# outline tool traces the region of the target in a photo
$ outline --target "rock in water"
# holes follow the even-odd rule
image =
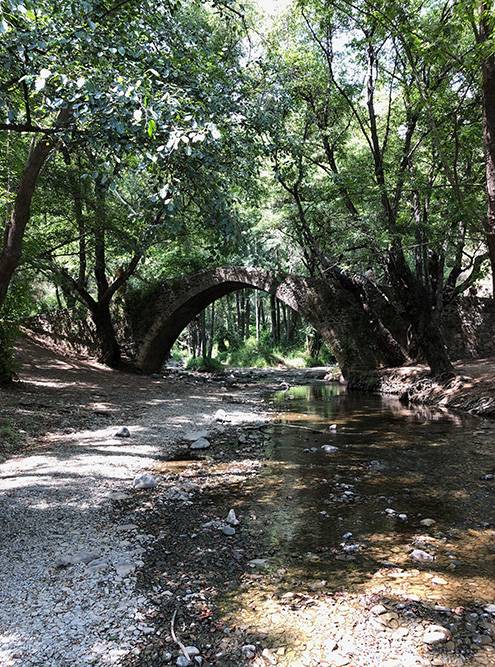
[[[156,478],[152,474],[148,473],[146,473],[136,476],[133,482],[134,489],[148,489],[155,488],[157,484]]]
[[[186,651],[190,657],[194,657],[200,655],[200,653],[199,649],[195,646],[186,646]]]
[[[189,667],[192,663],[191,661],[184,656],[179,656],[176,661],[176,663],[177,667]]]
[[[434,556],[430,554],[429,553],[419,549],[414,549],[411,553],[410,555],[413,560],[420,562],[430,562],[434,560]]]
[[[124,438],[129,438],[130,436],[130,432],[128,428],[124,426],[123,426],[115,433],[115,437]]]
[[[232,526],[236,526],[240,523],[236,516],[234,509],[230,509],[226,519],[226,522]]]
[[[220,409],[218,410],[217,410],[214,416],[214,420],[216,421],[223,422],[227,421],[227,414],[224,409]]]
[[[321,445],[321,450],[328,454],[335,453],[338,451],[338,448],[334,446],[330,445],[323,445],[322,447]]]
[[[210,442],[204,437],[200,437],[191,444],[190,449],[195,450],[201,450],[206,449],[210,447]]]

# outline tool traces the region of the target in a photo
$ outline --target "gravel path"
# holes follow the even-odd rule
[[[88,362],[70,363],[28,341],[23,345],[22,388],[0,394],[2,422],[23,427],[29,449],[22,455],[11,458],[0,465],[0,530],[2,535],[0,565],[0,666],[67,666],[116,664],[132,652],[137,639],[151,631],[143,620],[148,610],[148,600],[135,591],[135,580],[151,537],[133,530],[133,526],[119,523],[114,503],[139,492],[146,503],[146,492],[132,489],[135,475],[153,469],[157,461],[171,453],[174,445],[186,431],[211,425],[218,407],[228,410],[229,420],[237,424],[260,418],[249,406],[230,405],[225,390],[190,382],[177,387],[163,381],[115,374]],[[114,437],[119,425],[129,426],[131,438]]]

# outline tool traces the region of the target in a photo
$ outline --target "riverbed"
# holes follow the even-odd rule
[[[240,401],[261,394],[269,421],[232,427],[227,413],[220,431],[211,435],[211,448],[200,453],[181,448],[172,461],[163,461],[159,467],[163,487],[143,516],[143,526],[156,537],[139,583],[147,593],[165,581],[171,595],[156,598],[160,639],[152,639],[132,664],[153,665],[164,656],[174,662],[179,654],[169,632],[170,619],[175,611],[182,642],[199,647],[204,664],[232,666],[241,664],[301,666],[350,665],[495,665],[492,643],[495,615],[494,425],[490,422],[437,409],[405,406],[395,399],[346,392],[339,384],[314,383],[272,390],[247,384],[234,390]],[[239,522],[233,535],[224,534],[227,513],[233,509]],[[183,502],[170,501],[170,488],[188,493]],[[134,514],[143,512],[138,502],[132,509]]]

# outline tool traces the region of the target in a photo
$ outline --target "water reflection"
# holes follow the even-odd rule
[[[417,541],[435,555],[434,570],[456,574],[457,583],[452,582],[450,592],[476,575],[476,585],[481,595],[492,598],[495,569],[491,526],[495,520],[491,488],[479,478],[495,465],[492,430],[479,431],[479,420],[432,409],[405,406],[396,399],[345,393],[339,385],[312,384],[278,392],[268,399],[280,412],[278,422],[267,430],[267,453],[270,459],[260,480],[254,481],[251,492],[257,500],[259,519],[264,525],[268,552],[300,577],[334,579],[336,587],[344,581],[365,581],[382,566],[415,569],[409,554]],[[419,522],[426,517],[434,519],[434,528],[428,530]],[[320,447],[330,444],[338,449],[328,455]],[[337,424],[337,431],[329,431],[330,424]]]

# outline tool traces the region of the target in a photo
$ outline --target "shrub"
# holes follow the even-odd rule
[[[188,370],[192,370],[202,372],[219,372],[223,371],[223,367],[221,363],[216,359],[207,358],[199,357],[191,357],[187,363],[186,368]]]

